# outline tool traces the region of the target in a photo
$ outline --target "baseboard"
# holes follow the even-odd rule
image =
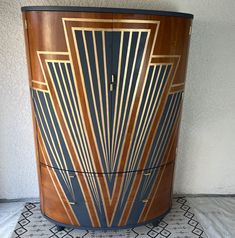
[[[235,197],[235,194],[173,194],[173,197],[182,197],[180,196],[187,197]]]
[[[235,194],[173,194],[173,197],[235,197]],[[0,199],[0,203],[18,202],[39,202],[39,198],[32,197],[34,198],[25,198],[9,199]]]
[[[15,202],[33,202],[31,201],[35,202],[39,202],[39,198],[34,198],[36,197],[32,198],[23,198],[9,199],[0,199],[0,203],[4,203]]]

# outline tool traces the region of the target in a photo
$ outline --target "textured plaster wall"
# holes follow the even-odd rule
[[[38,196],[36,171],[29,96],[23,34],[20,7],[24,5],[69,5],[115,7],[138,8],[166,10],[189,12],[195,15],[191,45],[181,133],[179,147],[174,190],[177,193],[190,193],[194,194],[203,193],[234,193],[235,189],[235,73],[235,0],[229,0],[167,0],[127,0],[59,1],[39,1],[0,0],[0,128],[0,198],[13,198],[34,197]]]

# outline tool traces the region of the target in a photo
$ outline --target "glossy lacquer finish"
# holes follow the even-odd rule
[[[49,8],[41,9],[25,9],[23,14],[28,61],[30,90],[31,94],[40,191],[41,209],[45,216],[58,224],[86,228],[113,228],[128,227],[155,221],[167,213],[171,206],[172,184],[185,80],[187,59],[192,20],[189,15],[154,12],[125,11],[121,13],[112,9],[90,9],[73,9]]]

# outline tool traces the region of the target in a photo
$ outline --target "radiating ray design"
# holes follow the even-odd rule
[[[182,97],[182,93],[175,93],[177,94],[169,95],[169,96],[162,116],[159,125],[157,133],[157,135],[154,140],[154,145],[156,146],[151,148],[150,157],[148,161],[149,165],[147,163],[147,167],[151,168],[158,167],[160,166],[169,140],[171,135],[172,135],[172,131],[177,120],[178,115]],[[154,179],[154,176],[149,176],[145,179],[143,188],[141,192],[142,197],[146,197],[146,196],[154,185],[153,183]]]
[[[54,113],[54,109],[52,107],[52,103],[48,93],[36,91],[33,91],[32,94],[36,116],[37,120],[42,136],[48,156],[53,167],[58,168],[55,171],[59,181],[62,186],[67,197],[69,201],[73,202],[82,199],[84,200],[84,196],[78,195],[78,191],[77,191],[80,186],[78,183],[72,183],[70,175],[68,171],[68,167],[67,163],[72,162],[71,157],[69,160],[69,154],[63,137],[60,128],[58,121]],[[100,196],[97,189],[97,182],[93,176],[87,176],[86,181],[88,185],[99,213],[102,213],[100,205]],[[76,215],[80,213],[74,207]],[[70,169],[74,167],[71,164]],[[78,215],[79,221],[81,219]],[[63,158],[66,157],[66,160]]]
[[[56,173],[51,169],[52,165],[50,162],[49,156],[46,149],[45,150],[45,145],[41,134],[39,129],[38,134],[38,145],[40,153],[41,153],[43,158],[42,158],[45,164],[47,163],[51,165],[51,167],[46,166],[44,167],[47,171],[53,184],[54,185],[50,185],[53,186],[56,191],[60,201],[62,204],[64,210],[67,215],[68,219],[70,220],[71,224],[76,225],[80,225],[78,221],[77,217],[74,212],[70,204],[69,205],[68,195],[67,197],[65,191],[62,186],[63,183],[60,182],[59,179],[60,176],[56,176]],[[44,168],[41,168],[41,174],[43,169]],[[41,206],[43,207],[43,201]],[[60,172],[58,169],[57,172]]]
[[[114,103],[114,115],[112,143],[112,160],[113,164],[112,169],[114,172],[117,168],[117,162],[120,162],[120,155],[122,148],[122,143],[121,143],[124,139],[126,133],[129,115],[129,113],[132,109],[135,96],[136,89],[138,86],[139,76],[141,72],[139,70],[142,64],[144,58],[149,36],[148,32],[140,32],[124,32],[123,37],[120,41],[122,43],[122,47],[120,47],[119,54],[121,58],[120,60],[117,78],[117,87],[115,92],[116,96]]]
[[[144,168],[148,168],[146,165],[149,160],[149,155],[151,148],[155,148],[154,139],[157,135],[156,128],[158,128],[160,124],[159,118],[161,118],[163,114],[163,109],[165,108],[167,100],[166,101],[167,97],[161,97],[160,100],[161,100],[160,104],[162,109],[155,109],[153,119],[150,124],[144,145],[138,160],[138,166],[143,166]],[[163,94],[169,94],[171,90],[171,86],[178,66],[180,57],[178,56],[155,56],[151,60],[149,65],[157,67],[161,65],[166,67],[169,70],[163,71],[165,76],[167,76],[166,80],[166,84],[164,87]],[[125,190],[131,191],[129,196],[121,195],[121,201],[127,201],[131,196],[138,197],[138,193],[141,193],[140,186],[145,176],[139,178],[133,173],[132,178],[127,179],[125,178],[126,182],[122,185],[127,189]],[[133,207],[133,205],[129,205],[128,207],[127,203],[121,202],[125,205],[122,210],[122,216],[118,225],[122,225],[126,223]],[[134,128],[138,127],[137,120],[138,117],[136,115],[141,114],[140,108],[141,104],[139,104],[138,108],[137,113],[135,113],[135,123],[133,127]],[[133,159],[128,156],[130,151],[131,147],[130,145],[127,153],[125,153],[126,158],[126,164]],[[146,79],[143,88],[147,87],[146,86],[148,81]],[[144,94],[144,90],[141,90],[141,99]],[[132,141],[134,137],[133,138],[134,133],[132,131],[132,136],[130,141]],[[154,177],[152,174],[149,178]],[[157,175],[157,170],[155,171],[156,175]],[[163,166],[160,163],[159,166]],[[137,186],[137,190],[132,188],[136,188]],[[162,92],[160,90],[158,93]],[[125,147],[125,141],[124,144]]]
[[[152,121],[154,116],[154,112],[156,112],[159,106],[159,103],[171,68],[170,64],[161,64],[157,65],[153,65],[149,67],[149,71],[147,80],[146,85],[144,89],[143,96],[146,99],[141,102],[140,108],[140,112],[137,116],[137,125],[138,125],[135,129],[133,139],[131,144],[130,157],[131,158],[130,163],[127,164],[127,169],[131,171],[137,169],[136,164],[139,159],[141,148],[143,149],[143,143],[146,139],[148,129]],[[153,168],[151,167],[145,166],[148,168]]]
[[[80,110],[76,106],[77,101],[74,90],[74,84],[73,86],[74,81],[72,76],[70,64],[68,62],[65,66],[65,63],[55,63],[48,61],[48,67],[49,71],[53,80],[54,88],[58,95],[58,99],[62,108],[63,113],[64,113],[69,130],[72,136],[73,141],[76,147],[76,151],[80,162],[83,169],[83,171],[94,172],[93,164],[91,162],[89,150],[87,148],[87,142],[85,137],[83,128],[81,125],[81,114]],[[100,206],[98,190],[96,184],[95,178],[91,176],[87,178],[88,183],[92,192],[97,205],[101,210]],[[74,168],[70,169],[74,171]]]
[[[53,117],[55,117],[54,112],[50,110],[48,100],[48,93],[47,96],[44,92],[32,91],[32,96],[34,104],[35,112],[38,124],[44,141],[46,145],[46,148],[51,159],[53,166],[62,169],[68,169],[67,163],[70,162],[65,160],[65,156],[67,156],[67,150],[62,150],[63,144],[63,139],[56,128],[59,125],[54,125]],[[70,192],[74,198],[74,193],[69,176],[67,175],[65,170],[61,170],[61,176],[67,188]]]
[[[110,163],[110,146],[109,142],[110,134],[110,128],[109,124],[110,118],[110,97],[108,91],[107,67],[105,64],[107,58],[110,59],[111,57],[111,50],[110,45],[106,45],[111,43],[111,32],[106,32],[105,35],[103,31],[76,30],[75,33],[77,43],[79,60],[81,63],[82,71],[86,90],[91,118],[99,150],[99,153],[104,171],[109,173],[111,172]],[[105,53],[102,49],[106,49]]]
[[[149,67],[149,71],[147,76],[146,85],[143,92],[143,97],[146,99],[141,102],[140,108],[140,112],[137,116],[136,125],[137,125],[135,129],[133,139],[131,143],[127,166],[126,165],[127,171],[134,171],[138,169],[137,165],[141,155],[144,145],[145,140],[146,142],[147,134],[148,130],[154,117],[154,112],[156,112],[159,105],[160,99],[164,90],[165,85],[171,68],[171,64],[161,64],[157,65],[153,65]],[[122,189],[127,192],[128,185],[131,181],[131,174],[127,174],[126,181]],[[121,202],[124,202],[124,198],[123,196]],[[151,168],[153,167],[146,166],[146,168]]]
[[[179,115],[182,95],[183,85],[172,84],[181,56],[153,56],[153,48],[156,42],[159,25],[158,21],[148,21],[109,19],[78,19],[62,18],[68,52],[38,52],[40,62],[45,82],[32,81],[32,96],[37,121],[45,148],[55,173],[69,201],[83,201],[85,205],[81,213],[79,206],[72,206],[74,213],[81,225],[86,222],[95,227],[104,227],[126,225],[128,217],[137,221],[145,205],[141,201],[146,198],[157,180],[164,156]],[[68,171],[76,171],[83,174],[72,180]],[[109,85],[112,80],[112,73],[115,77],[115,87],[113,91],[109,90]],[[146,176],[146,172],[139,172],[140,168],[150,169],[152,175]],[[136,202],[140,203],[138,213],[134,214]],[[150,146],[146,147],[146,140]],[[130,204],[130,197],[134,202]],[[101,27],[104,22],[106,27]],[[126,172],[121,174],[115,172]]]
[[[163,114],[161,118],[161,122],[159,124],[158,130],[165,134],[165,137],[161,137],[157,144],[154,143],[155,147],[152,147],[153,150],[157,148],[155,151],[154,160],[158,162],[158,165],[160,165],[166,151],[166,146],[168,145],[169,139],[172,133],[171,133],[176,124],[179,114],[182,97],[182,93],[178,93],[170,95],[169,94]],[[160,167],[154,169],[150,169],[150,170],[142,174],[136,193],[136,200],[139,201],[149,199],[150,192],[156,184]],[[135,181],[136,173],[131,176],[125,176],[125,180],[123,188],[119,205],[124,214],[126,203],[128,200],[129,190],[130,192],[132,188],[132,184],[136,182]],[[133,216],[134,210],[134,206],[133,209],[130,209],[128,214],[125,218],[127,221],[129,216]],[[160,137],[156,137],[155,140],[156,140]],[[146,173],[149,176],[145,176]],[[137,210],[136,215],[137,217]],[[144,203],[143,206],[144,209]]]
[[[61,137],[64,141],[63,149],[69,152],[65,160],[70,162],[69,170],[73,171],[80,167],[76,165],[79,161],[82,169],[86,169],[89,165],[85,159],[78,157],[82,154],[81,149],[85,154],[83,147],[76,145],[77,141],[75,136],[79,137],[81,143],[86,143],[80,138],[88,138],[83,135],[81,137],[81,129],[76,131],[77,126],[74,126],[80,119],[79,112],[77,109],[75,96],[74,89],[74,80],[71,71],[70,63],[66,60],[57,60],[51,61],[45,60],[45,56],[49,58],[48,52],[44,53],[40,52],[39,59],[41,63],[43,72],[49,86],[49,91],[52,107],[50,110],[55,112],[57,123],[62,124],[66,121],[67,129],[69,131],[64,130],[64,126],[60,125]],[[71,202],[84,200],[88,199],[90,202],[87,206],[87,213],[86,219],[90,217],[91,226],[101,226],[100,221],[95,218],[99,216],[97,215],[103,213],[100,203],[100,195],[97,190],[97,184],[94,177],[90,176],[85,178],[77,176],[77,182],[79,182],[72,186],[75,187],[75,197],[69,199]],[[71,143],[74,145],[76,157],[70,147]],[[63,53],[59,53],[62,56],[54,55],[54,57],[65,58]],[[78,215],[80,220],[85,218]],[[62,116],[63,120],[57,118]],[[51,98],[51,94],[56,95]],[[69,132],[69,137],[65,135]],[[89,192],[84,193],[84,189]],[[81,214],[81,211],[75,214]],[[74,128],[72,128],[72,122]],[[81,189],[81,192],[77,191]],[[76,211],[77,207],[74,208]]]
[[[139,220],[137,221],[141,222],[145,221],[151,212],[151,209],[155,209],[157,205],[156,201],[156,198],[160,196],[159,192],[161,185],[167,182],[163,179],[170,180],[172,184],[172,178],[169,178],[169,174],[167,177],[163,174],[168,172],[167,171],[170,167],[171,171],[174,167],[174,163],[172,163],[172,162],[168,164],[168,160],[169,162],[171,155],[172,151],[175,155],[175,150],[173,145],[175,144],[175,140],[177,137],[179,126],[180,114],[180,110],[179,110],[175,120],[175,126],[172,132],[172,135],[167,147],[167,151],[165,151],[165,156],[164,154],[165,159],[165,163],[166,164],[161,167],[161,171],[158,172],[157,175],[153,181],[154,186],[151,186],[151,187],[148,192],[148,196],[151,198],[155,198],[155,199],[151,199],[146,203],[144,207],[140,213]],[[173,170],[170,174],[173,178]],[[178,106],[181,107],[182,103],[182,98],[181,101],[181,105]],[[171,194],[171,189],[169,191]]]

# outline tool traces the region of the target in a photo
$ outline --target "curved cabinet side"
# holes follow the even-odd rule
[[[38,136],[38,129],[35,115],[34,111],[33,102],[31,99],[30,101],[32,113],[33,130],[34,134],[34,141],[36,160],[37,166],[37,170],[39,189],[40,203],[40,207],[42,211],[44,210],[43,201],[43,196],[41,188],[42,187],[41,182],[42,179],[40,167],[40,157],[39,153]],[[23,13],[22,12],[22,17],[24,30],[25,46],[26,56],[28,68],[28,72],[29,88],[31,91],[32,83],[32,79],[33,81],[32,74],[31,56],[30,53],[30,45],[28,35],[27,18],[27,14]]]

